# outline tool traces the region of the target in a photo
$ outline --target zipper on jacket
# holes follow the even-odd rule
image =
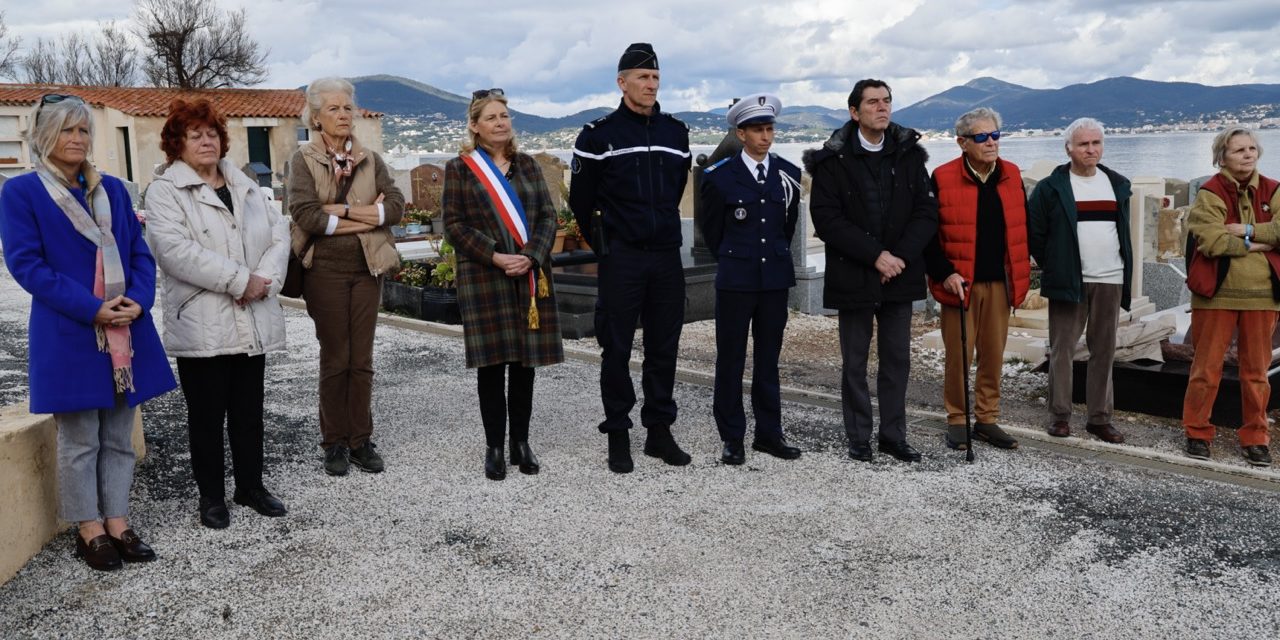
[[[656,205],[656,195],[654,191],[653,175],[654,171],[653,162],[653,153],[651,135],[651,130],[652,116],[646,116],[645,121],[646,149],[649,189],[648,195],[649,202],[651,227],[649,239],[650,243],[656,239],[656,222],[657,218]]]
[[[194,300],[197,297],[206,292],[203,289],[192,294],[180,304],[175,314],[175,319],[180,319],[182,311],[186,309]]]

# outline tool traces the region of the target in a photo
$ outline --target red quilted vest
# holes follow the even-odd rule
[[[971,282],[974,274],[977,231],[978,190],[975,182],[964,166],[964,160],[962,156],[937,168],[934,173],[939,204],[939,239],[944,254],[964,279]],[[1030,262],[1027,238],[1025,194],[1019,168],[1014,164],[999,158],[1000,177],[997,189],[1003,206],[1005,226],[1007,290],[1010,304],[1015,308],[1023,302],[1030,285]],[[931,293],[940,304],[957,307],[960,303],[958,298],[944,289],[941,282],[930,280]]]
[[[1187,286],[1192,292],[1205,297],[1213,297],[1226,276],[1230,263],[1231,257],[1210,258],[1195,250],[1196,244],[1194,237],[1188,236],[1186,255],[1190,258],[1187,275]],[[1219,172],[1200,187],[1221,198],[1226,205],[1226,216],[1223,224],[1240,223],[1238,195],[1236,187]],[[1247,187],[1250,202],[1253,203],[1256,223],[1267,223],[1272,217],[1269,204],[1280,182],[1260,175],[1258,187]],[[1280,253],[1271,250],[1265,254],[1271,266],[1273,277],[1280,277]]]

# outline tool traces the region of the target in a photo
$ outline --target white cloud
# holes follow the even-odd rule
[[[879,77],[893,84],[896,102],[904,106],[982,75],[1039,88],[1057,87],[1119,75],[1207,83],[1280,82],[1280,68],[1273,50],[1280,37],[1280,4],[1272,0],[1226,0],[1210,3],[1187,0],[905,0],[895,3],[861,0],[775,0],[771,2],[659,0],[611,4],[588,1],[441,0],[428,3],[386,0],[220,0],[223,8],[246,8],[251,35],[270,51],[268,87],[295,87],[324,75],[398,74],[463,95],[477,87],[503,86],[521,111],[555,116],[618,103],[613,77],[618,56],[629,42],[646,41],[655,44],[663,71],[662,105],[672,111],[725,105],[733,97],[757,91],[776,91],[786,104],[820,104],[840,109],[852,84],[861,77]],[[5,5],[6,19],[13,32],[29,41],[77,29],[93,29],[100,19],[128,20],[133,8],[120,0],[49,0]]]

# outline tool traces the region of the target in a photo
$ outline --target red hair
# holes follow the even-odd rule
[[[200,99],[190,102],[175,98],[169,105],[170,114],[162,129],[160,146],[165,153],[168,161],[172,162],[180,158],[185,147],[186,134],[191,130],[201,126],[209,126],[215,129],[220,139],[220,158],[225,156],[229,149],[229,144],[226,120],[207,99]]]

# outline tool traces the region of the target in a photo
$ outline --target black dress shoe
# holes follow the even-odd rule
[[[76,532],[76,555],[82,557],[88,566],[96,570],[103,571],[115,570],[122,566],[121,557],[107,534],[98,535],[87,542]]]
[[[608,455],[607,462],[609,470],[615,473],[623,474],[632,472],[634,467],[630,447],[629,431],[624,430],[608,432]]]
[[[792,460],[801,457],[801,450],[788,444],[784,437],[779,437],[775,439],[756,439],[752,445],[752,449],[756,451],[765,453],[784,460]]]
[[[265,517],[281,517],[287,514],[287,509],[282,502],[263,488],[245,490],[237,489],[233,496],[233,501],[237,504],[249,507]]]
[[[908,462],[919,462],[921,459],[921,454],[904,441],[900,442],[896,442],[881,440],[878,447],[879,451],[888,454],[901,461]]]
[[[145,562],[154,560],[156,555],[153,549],[144,542],[140,538],[132,529],[125,529],[119,538],[108,536],[121,559],[125,562]]]
[[[736,441],[725,441],[722,448],[721,460],[724,464],[731,465],[742,465],[745,461],[745,455],[744,444],[740,439]]]
[[[689,464],[693,458],[678,446],[671,433],[669,427],[663,426],[649,427],[644,449],[645,455],[662,459],[666,464],[674,466],[683,466]]]
[[[526,440],[521,442],[511,442],[510,464],[517,465],[521,473],[531,475],[539,473],[540,469],[540,464],[538,459],[531,450]]]
[[[230,523],[230,516],[224,501],[221,497],[216,499],[201,497],[199,503],[199,514],[201,523],[206,527],[216,529],[222,529],[228,527]]]
[[[506,463],[504,453],[502,447],[488,447],[486,452],[485,461],[485,475],[488,479],[496,481],[504,480],[506,476]]]
[[[858,442],[856,443],[851,443],[848,448],[848,453],[851,458],[858,461],[869,462],[873,461],[873,454],[869,443],[865,442]]]

